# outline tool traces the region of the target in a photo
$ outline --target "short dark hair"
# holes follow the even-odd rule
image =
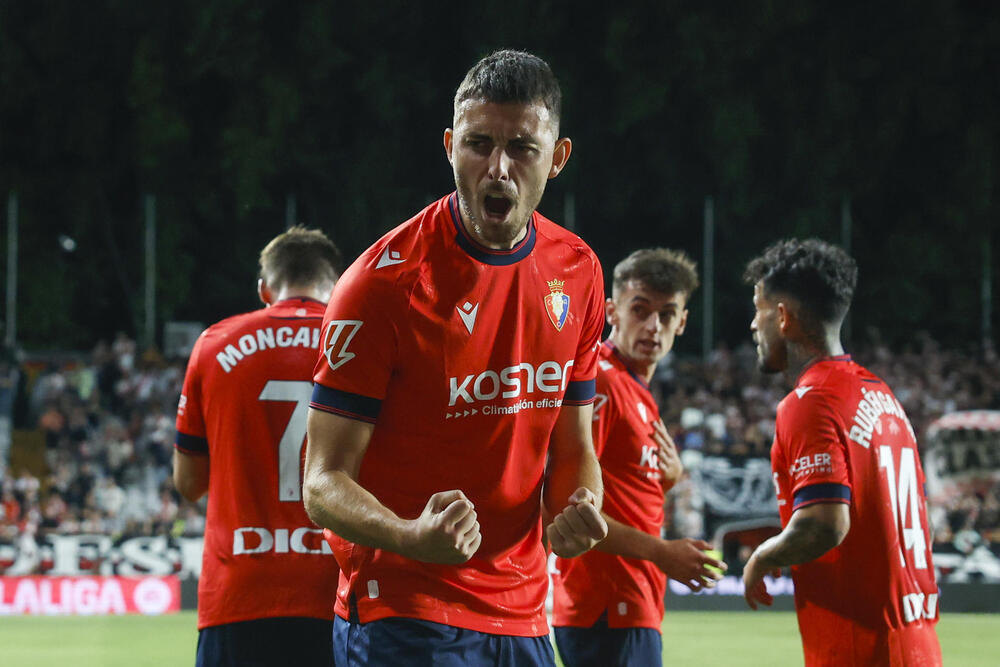
[[[259,258],[260,276],[271,288],[279,288],[283,286],[307,286],[336,281],[341,271],[341,253],[335,244],[321,231],[300,226],[294,226],[270,241],[261,252]]]
[[[615,266],[613,274],[613,286],[614,292],[623,289],[628,281],[635,280],[640,281],[648,288],[663,294],[683,293],[686,300],[699,286],[696,262],[682,251],[663,248],[652,248],[636,250]]]
[[[857,279],[857,265],[854,259],[838,246],[816,239],[786,239],[769,246],[761,255],[748,263],[744,273],[744,280],[751,284],[761,283],[765,294],[784,293],[798,300],[805,309],[820,321],[827,324],[839,324],[846,314],[852,299]]]
[[[559,84],[548,64],[540,58],[527,52],[512,50],[499,50],[485,57],[469,70],[456,91],[454,102],[455,110],[468,99],[480,99],[497,104],[514,103],[526,104],[542,103],[550,113],[557,129],[561,112],[561,92]]]

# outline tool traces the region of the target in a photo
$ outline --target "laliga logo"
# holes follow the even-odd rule
[[[324,335],[324,349],[323,353],[327,360],[331,370],[335,370],[355,357],[354,353],[348,352],[347,348],[362,325],[364,321],[354,320],[331,320]]]
[[[161,579],[145,578],[137,585],[133,593],[133,600],[138,611],[145,615],[158,615],[167,612],[173,600],[173,592],[168,584]]]

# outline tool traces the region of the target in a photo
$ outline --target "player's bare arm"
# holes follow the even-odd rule
[[[622,523],[602,513],[608,525],[608,535],[595,549],[629,558],[642,559],[653,563],[669,577],[683,584],[693,591],[714,587],[716,581],[722,578],[722,574],[707,567],[711,566],[723,571],[727,569],[726,563],[711,557],[704,552],[712,547],[707,541],[688,538],[673,540],[665,540]]]
[[[658,446],[658,461],[662,484],[665,490],[672,488],[680,478],[683,468],[678,451],[674,442],[661,419],[654,422],[653,437]]]
[[[553,519],[546,527],[546,536],[554,552],[561,557],[575,557],[590,549],[607,535],[607,525],[600,512],[603,500],[603,486],[600,467],[593,449],[591,426],[592,420],[592,404],[582,406],[563,406],[555,424],[550,442],[543,497],[543,515]]]
[[[746,602],[754,610],[758,602],[770,606],[774,599],[766,590],[763,577],[769,573],[776,577],[780,572],[780,568],[809,562],[818,558],[841,543],[848,533],[850,526],[849,505],[842,503],[819,503],[795,510],[788,524],[782,532],[759,545],[746,564],[743,575]]]
[[[478,549],[481,542],[480,527],[473,505],[460,490],[450,490],[432,494],[420,516],[413,519],[400,518],[357,482],[358,474],[374,428],[371,424],[312,409],[308,420],[308,436],[303,487],[303,497],[306,510],[312,520],[347,540],[361,545],[389,550],[418,561],[455,564],[467,561]]]
[[[209,459],[208,455],[186,454],[174,448],[173,457],[173,479],[175,488],[187,500],[193,502],[197,501],[207,492],[209,483]]]

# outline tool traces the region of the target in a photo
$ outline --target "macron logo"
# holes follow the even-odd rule
[[[805,386],[801,387],[796,387],[795,392],[800,399],[808,392],[814,387],[811,386]]]
[[[405,258],[401,258],[399,251],[392,251],[387,247],[386,247],[375,268],[378,269],[388,266],[398,264],[406,261]]]
[[[469,333],[472,335],[479,306],[478,302],[475,306],[467,301],[460,307],[455,307]]]

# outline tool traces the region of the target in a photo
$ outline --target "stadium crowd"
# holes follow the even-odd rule
[[[40,540],[48,533],[95,533],[121,537],[148,535],[198,535],[204,527],[204,499],[198,505],[184,501],[172,486],[171,467],[175,412],[186,360],[164,358],[153,349],[140,354],[135,341],[122,334],[110,343],[100,342],[86,359],[48,363],[20,376],[26,399],[16,403],[14,421],[44,434],[45,452],[42,469],[7,468],[0,480],[0,541],[12,543],[31,535]],[[723,457],[739,467],[751,459],[767,459],[773,435],[775,407],[786,392],[781,377],[761,377],[753,348],[748,344],[733,349],[718,347],[709,360],[670,356],[660,365],[652,387],[662,407],[662,413],[689,469],[668,497],[667,536],[712,537],[702,492],[691,473],[705,457]],[[895,352],[881,342],[862,347],[855,357],[890,383],[919,436],[934,419],[954,410],[1000,409],[1000,359],[993,349],[970,351],[944,349],[925,333],[910,347]],[[962,485],[963,492],[930,497],[936,541],[967,553],[979,545],[1000,549],[1000,482],[988,478]]]
[[[21,374],[26,381],[27,400],[20,403],[29,428],[34,427],[44,435],[44,457],[42,469],[7,469],[0,484],[4,507],[0,517],[0,540],[15,540],[22,532],[43,537],[48,533],[93,533],[122,536],[199,533],[204,522],[204,509],[182,504],[171,482],[171,461],[174,433],[174,416],[183,378],[184,360],[165,361],[155,350],[139,355],[135,342],[122,333],[111,343],[100,342],[87,359],[48,363],[33,379],[28,372]],[[14,423],[25,423],[24,415],[15,415]]]

